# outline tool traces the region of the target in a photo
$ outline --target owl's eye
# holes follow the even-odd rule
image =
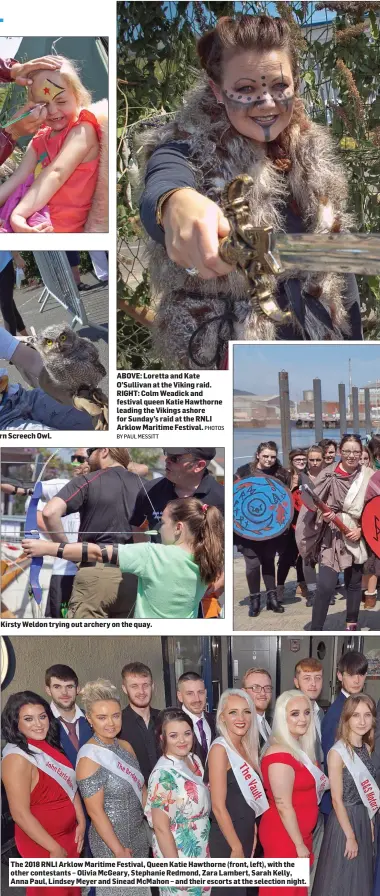
[[[65,334],[61,334],[60,336],[60,340],[61,342],[65,342],[67,340],[67,336]]]
[[[47,346],[52,346],[53,344],[53,340],[46,339],[45,341]]]

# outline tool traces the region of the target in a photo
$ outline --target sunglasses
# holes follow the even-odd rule
[[[349,433],[349,432],[343,434],[342,438],[351,437],[355,437],[359,439],[361,442],[362,438],[362,437],[360,433]]]
[[[187,455],[182,454],[178,455],[174,454],[165,454],[166,458],[175,464],[181,461]]]
[[[71,457],[71,463],[77,463],[82,464],[87,462],[88,458],[84,457],[80,455],[73,454]]]

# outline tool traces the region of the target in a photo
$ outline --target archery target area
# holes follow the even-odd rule
[[[114,560],[99,560],[106,568],[90,587],[90,606],[85,608],[83,618],[104,618],[101,600],[109,600],[109,587],[104,582],[105,576],[119,566],[119,552],[126,544],[133,552],[139,549],[132,543],[135,529],[142,528],[151,553],[157,548],[167,550],[165,539],[160,536],[161,518],[166,506],[175,494],[173,479],[186,463],[181,461],[181,449],[145,448],[74,448],[16,447],[5,445],[0,447],[1,575],[1,617],[19,619],[71,619],[71,596],[84,567],[96,567],[96,561],[86,563],[84,543],[90,544],[92,550],[114,550]],[[193,465],[203,486],[204,507],[215,506],[221,514],[224,500],[224,448],[194,449]],[[126,584],[120,613],[111,601],[107,607],[107,618],[157,618],[149,615],[150,605],[142,617],[137,615],[137,574],[131,573],[121,581]],[[176,592],[184,594],[184,618],[195,618],[200,600],[190,581],[188,590],[183,590],[183,576],[178,574],[184,552],[178,550],[173,565],[173,582],[180,581]],[[45,506],[59,497],[63,515],[57,525],[49,526]],[[210,592],[206,609],[224,617],[224,596],[222,588],[216,597]],[[179,618],[166,601],[163,610],[165,619]],[[59,548],[62,553],[48,553],[52,542],[61,545],[64,540],[68,543]],[[78,552],[78,559],[68,559],[67,554],[73,544]],[[223,564],[224,540],[220,534],[219,539],[221,559]],[[204,597],[209,586],[201,582]],[[192,449],[183,449],[183,453],[188,456]],[[169,579],[165,575],[165,590]]]

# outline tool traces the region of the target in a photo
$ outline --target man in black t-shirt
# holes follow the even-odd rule
[[[129,742],[135,751],[146,785],[148,784],[149,777],[160,755],[159,745],[156,740],[155,733],[159,710],[152,707],[151,702],[154,688],[151,669],[141,662],[133,662],[125,665],[122,670],[122,688],[129,701],[129,705],[122,711],[122,728],[119,737]]]
[[[134,529],[141,532],[148,521],[148,528],[157,528],[160,523],[162,514],[169,501],[174,499],[194,496],[200,499],[203,503],[216,507],[224,514],[224,487],[218,483],[208,471],[207,467],[215,456],[216,448],[165,448],[166,465],[165,476],[145,484],[139,492],[131,522]]]
[[[124,448],[99,448],[88,448],[90,473],[77,476],[65,485],[58,495],[48,502],[43,511],[43,518],[48,532],[54,542],[66,543],[67,539],[64,533],[61,520],[65,515],[80,512],[79,541],[96,543],[102,545],[131,543],[131,521],[137,496],[141,487],[141,479],[127,469],[130,459],[128,450]],[[87,562],[85,554],[75,579],[68,611],[68,618],[109,617],[126,617],[132,615],[137,591],[137,578],[128,573],[122,574],[119,567],[106,563]]]

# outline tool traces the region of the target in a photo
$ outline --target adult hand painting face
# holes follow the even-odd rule
[[[222,82],[220,86],[211,81],[211,86],[219,103],[223,103],[230,122],[239,133],[258,142],[271,142],[288,126],[292,115],[294,100],[294,83],[289,56],[286,52],[276,50],[260,53],[248,50],[235,53],[224,61]]]

